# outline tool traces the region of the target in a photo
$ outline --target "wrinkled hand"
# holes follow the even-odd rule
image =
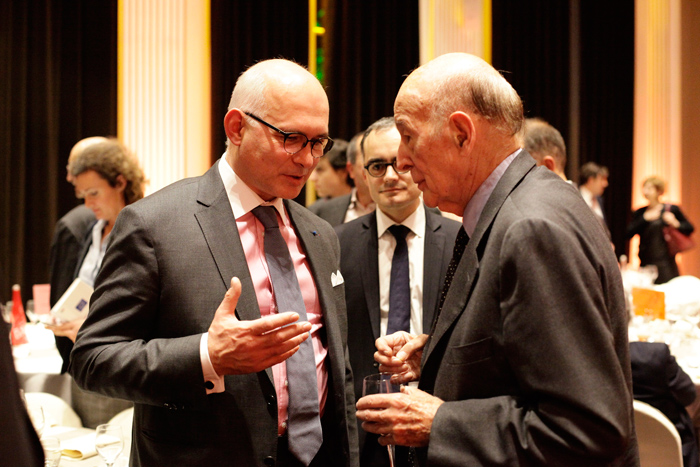
[[[208,332],[208,351],[214,369],[218,375],[235,374],[246,374],[261,371],[285,360],[298,351],[300,344],[310,336],[311,324],[307,322],[296,322],[300,316],[295,312],[287,312],[263,317],[255,320],[241,321],[235,316],[235,309],[241,293],[241,284],[239,279],[234,277],[231,281],[231,286],[217,310]]]
[[[397,445],[419,447],[423,447],[428,445],[433,420],[438,409],[445,401],[416,388],[402,386],[401,393],[387,394],[377,394],[365,396],[359,399],[356,405],[358,418],[363,420],[362,427],[365,431],[381,435],[378,442],[383,445]]]
[[[379,338],[374,342],[377,350],[374,355],[375,360],[380,364],[379,371],[383,373],[390,373],[396,375],[392,377],[392,383],[399,384],[403,384],[412,381],[417,381],[420,377],[420,367],[423,349],[429,336],[425,334],[415,336],[404,331],[399,331],[390,335]]]
[[[675,228],[679,228],[680,227],[680,223],[672,212],[668,211],[664,211],[662,215],[662,219],[666,224],[671,226]]]
[[[53,332],[56,336],[60,336],[67,337],[74,343],[75,343],[78,331],[86,319],[80,319],[69,322],[50,324],[45,324],[45,327]]]

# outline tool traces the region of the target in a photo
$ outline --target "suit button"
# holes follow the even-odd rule
[[[373,361],[373,365],[376,369],[377,367],[378,369],[379,363],[375,361],[374,363]]]
[[[275,465],[275,459],[271,456],[269,456],[264,459],[264,464],[269,467],[274,467]]]

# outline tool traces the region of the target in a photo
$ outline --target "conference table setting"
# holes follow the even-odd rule
[[[30,417],[42,441],[47,458],[60,455],[59,463],[51,463],[47,461],[47,466],[57,466],[94,467],[107,465],[117,467],[127,466],[131,441],[131,420],[133,416],[133,408],[116,415],[107,425],[118,429],[98,436],[98,430],[83,427],[80,419],[71,406],[71,377],[67,374],[61,374],[62,359],[56,347],[53,333],[40,322],[28,322],[24,328],[28,343],[13,347],[13,355],[18,379]],[[97,451],[98,442],[106,437],[104,456]]]

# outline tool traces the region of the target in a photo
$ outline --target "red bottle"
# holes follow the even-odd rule
[[[12,288],[13,305],[12,306],[12,321],[11,337],[12,345],[14,346],[28,343],[25,331],[26,321],[26,317],[21,297],[20,286],[16,283]]]

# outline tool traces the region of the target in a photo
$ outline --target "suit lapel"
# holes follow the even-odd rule
[[[523,179],[535,166],[534,160],[524,149],[513,161],[499,181],[488,200],[457,268],[450,288],[447,294],[437,322],[425,350],[423,361],[428,364],[431,352],[435,349],[441,339],[452,326],[465,309],[478,275],[479,262],[487,241],[491,225],[506,199]]]
[[[445,247],[446,237],[442,229],[440,224],[433,213],[426,209],[426,234],[424,244],[423,287],[423,316],[422,320],[423,326],[423,333],[429,332],[433,320],[435,309],[442,284],[440,283],[442,266],[441,262],[436,259],[442,259]]]
[[[377,222],[375,214],[366,217],[363,221],[363,226],[362,237],[358,243],[360,245],[364,245],[366,249],[358,258],[362,258],[363,269],[362,278],[366,304],[369,317],[373,333],[375,339],[379,338],[381,333],[381,321],[379,284]]]
[[[246,320],[253,320],[261,317],[253,284],[250,275],[245,255],[231,207],[220,176],[218,172],[218,167],[216,163],[207,173],[200,178],[198,198],[201,208],[195,215],[220,274],[225,290],[229,288],[231,278],[235,276],[239,278],[242,284],[242,293],[236,308],[239,319]]]

